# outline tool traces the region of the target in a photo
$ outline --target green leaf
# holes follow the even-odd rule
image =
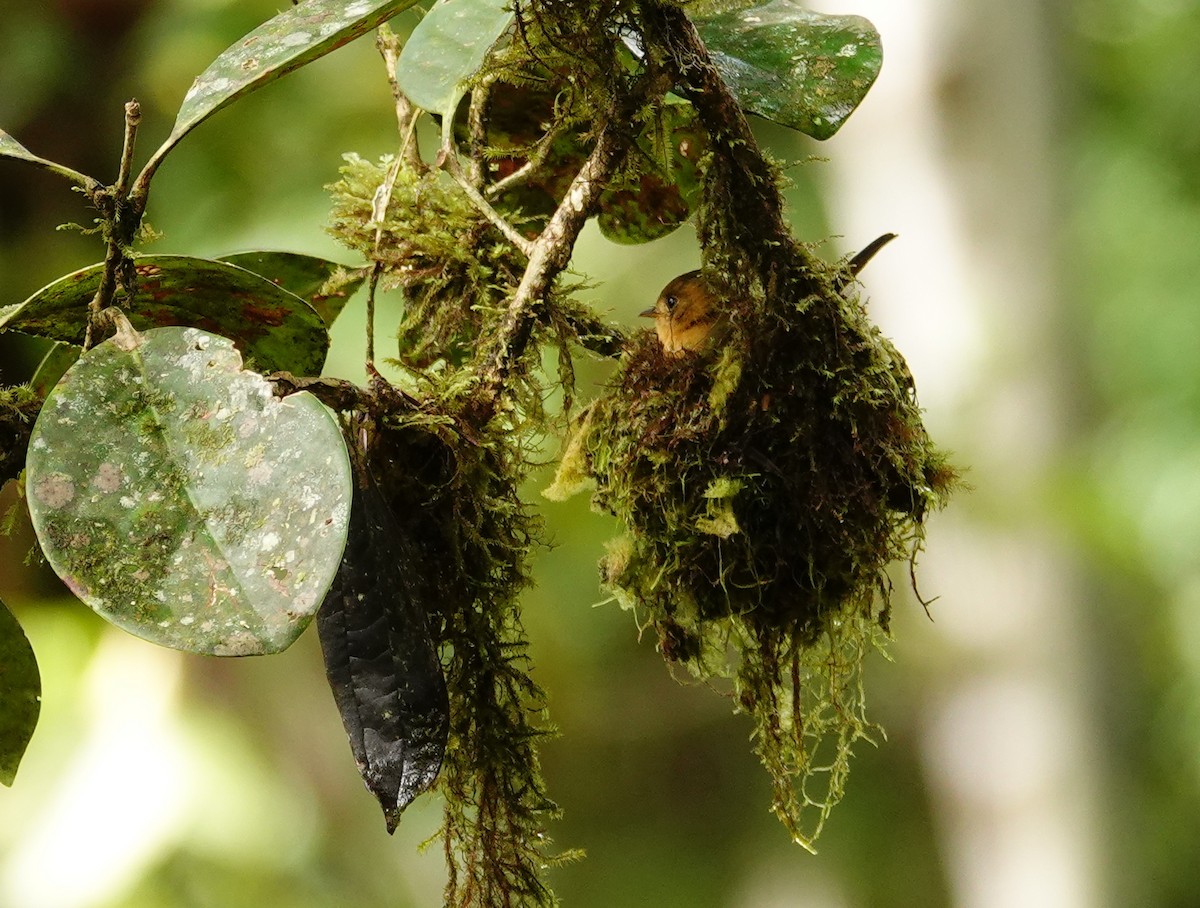
[[[154,155],[147,169],[152,170],[180,139],[211,115],[242,96],[315,60],[362,35],[398,13],[414,5],[417,0],[305,0],[298,5],[287,8],[228,48],[194,81],[179,111],[171,134]]]
[[[361,276],[350,277],[335,289],[323,294],[322,290],[332,277],[345,267],[338,263],[313,256],[297,253],[277,251],[253,251],[223,256],[218,259],[258,274],[306,301],[317,311],[327,326],[332,324],[347,302],[366,279]]]
[[[6,132],[0,129],[0,156],[10,157],[36,163],[40,162],[42,159],[30,152],[14,139]]]
[[[659,140],[647,129],[638,139],[639,154],[630,158],[636,169],[620,174],[600,195],[597,223],[603,235],[614,242],[632,244],[648,242],[669,234],[688,220],[701,192],[700,161],[707,149],[707,134],[697,121],[694,109],[690,104],[668,104],[662,122],[664,135]]]
[[[42,359],[30,381],[30,386],[37,395],[42,398],[46,397],[72,365],[79,359],[80,348],[69,343],[56,342]]]
[[[4,131],[0,129],[0,157],[8,157],[37,165],[70,180],[88,191],[95,189],[98,185],[94,180],[67,167],[37,156],[30,152],[10,135]]]
[[[465,84],[479,69],[488,52],[514,20],[510,0],[439,0],[414,30],[401,51],[397,68],[397,80],[404,94],[416,105],[428,111],[452,118]]]
[[[264,277],[228,263],[178,255],[155,255],[136,258],[137,292],[133,300],[119,302],[134,327],[141,330],[168,325],[184,325],[203,328],[233,339],[245,356],[262,372],[285,370],[300,375],[318,375],[323,366],[329,342],[326,324],[310,304]],[[0,310],[0,327],[81,346],[86,332],[87,306],[99,287],[104,266],[94,265],[58,279],[19,305]]]
[[[30,438],[26,485],[32,522],[48,562],[74,593],[110,622],[154,643],[211,655],[247,655],[279,652],[291,644],[313,617],[341,562],[353,489],[349,461],[336,419],[313,397],[303,392],[278,401],[262,376],[243,370],[240,356],[228,340],[195,328],[155,328],[126,344],[119,335],[84,353],[47,399]]]
[[[834,135],[862,100],[879,73],[882,63],[882,49],[878,33],[869,21],[859,16],[828,16],[812,12],[794,0],[765,0],[752,6],[697,21],[696,26],[718,69],[743,107],[759,115],[822,140]]]
[[[35,655],[20,625],[4,603],[0,601],[0,783],[11,788],[20,762],[36,726],[40,710],[41,692],[40,677]]]

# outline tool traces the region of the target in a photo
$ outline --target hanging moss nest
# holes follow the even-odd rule
[[[924,515],[943,503],[956,475],[925,432],[908,369],[895,348],[867,321],[857,297],[835,292],[836,270],[816,275],[825,292],[789,302],[783,295],[730,303],[728,328],[706,350],[668,356],[650,330],[636,336],[607,392],[585,413],[560,478],[590,476],[596,482],[595,505],[620,517],[630,532],[603,560],[603,580],[627,602],[646,608],[672,650],[681,645],[683,656],[692,648],[672,626],[737,615],[753,626],[811,643],[822,633],[831,615],[878,604],[886,564],[911,556],[920,544]]]
[[[841,793],[852,742],[869,734],[861,688],[861,660],[887,628],[891,588],[885,569],[893,561],[913,558],[921,546],[925,516],[944,503],[957,475],[926,434],[908,368],[892,344],[869,322],[845,265],[827,265],[797,246],[798,266],[775,269],[767,286],[742,272],[731,280],[710,269],[704,275],[724,303],[725,321],[702,350],[666,355],[652,330],[634,336],[606,392],[579,417],[550,497],[560,497],[594,480],[594,506],[617,516],[627,529],[601,562],[601,583],[656,632],[661,654],[702,678],[729,677],[738,706],[756,719],[756,746],[775,784],[774,809],[798,840],[808,845]],[[808,808],[819,809],[815,828],[801,819]],[[823,776],[823,788],[810,790],[814,776]]]

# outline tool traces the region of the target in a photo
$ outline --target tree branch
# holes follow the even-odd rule
[[[84,342],[84,350],[90,349],[94,343],[102,312],[111,305],[118,285],[132,296],[135,273],[128,255],[128,249],[138,228],[144,206],[144,199],[139,204],[131,198],[129,189],[135,140],[141,117],[140,104],[134,99],[125,104],[125,127],[123,149],[117,178],[113,186],[99,189],[92,194],[92,199],[100,213],[107,245],[104,268],[99,288],[89,304],[87,325]]]
[[[555,123],[538,141],[526,162],[507,176],[486,187],[486,195],[494,200],[509,190],[524,183],[546,163],[553,149],[554,143],[566,130],[561,124]]]
[[[376,46],[384,62],[387,79],[393,96],[398,126],[402,137],[401,155],[406,165],[419,174],[425,172],[426,166],[421,158],[419,144],[415,132],[415,124],[420,112],[411,102],[400,88],[396,72],[396,68],[403,44],[386,23],[377,30]]]
[[[505,219],[493,207],[465,175],[458,160],[456,149],[451,145],[446,145],[439,152],[437,165],[451,176],[483,216],[504,235],[507,240],[528,258],[532,256],[535,244],[521,234]]]
[[[567,324],[575,334],[578,344],[596,355],[607,358],[617,357],[624,347],[627,339],[622,331],[616,327],[608,324],[600,317],[590,312],[570,314],[564,316]]]
[[[619,137],[615,118],[602,126],[594,148],[583,166],[576,175],[551,219],[532,246],[527,267],[501,321],[492,361],[484,375],[483,385],[490,398],[489,410],[493,410],[499,390],[528,344],[534,321],[534,314],[557,277],[569,262],[574,245],[599,196],[626,153],[626,144]]]
[[[483,189],[487,172],[484,155],[486,143],[486,123],[490,105],[492,86],[495,79],[485,78],[471,90],[468,117],[469,137],[468,144],[469,178],[471,186],[477,190]]]
[[[272,384],[274,396],[282,398],[303,391],[311,393],[332,410],[339,412],[361,411],[370,412],[375,408],[376,396],[372,392],[349,381],[330,377],[312,378],[294,376],[291,372],[279,371],[266,376],[267,381]]]
[[[729,239],[755,259],[751,263],[764,278],[781,260],[808,261],[808,254],[795,242],[783,215],[783,203],[774,171],[761,150],[743,110],[720,75],[696,29],[683,10],[663,0],[644,0],[643,7],[647,27],[647,52],[665,55],[664,64],[674,77],[678,91],[692,103],[712,142],[714,167],[723,167],[722,176],[727,186],[730,211],[723,222],[732,233]]]

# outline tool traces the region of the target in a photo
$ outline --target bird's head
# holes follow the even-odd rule
[[[653,307],[642,312],[640,316],[654,318],[656,332],[665,352],[679,356],[685,351],[702,348],[720,315],[716,293],[698,270],[675,277],[662,291]]]

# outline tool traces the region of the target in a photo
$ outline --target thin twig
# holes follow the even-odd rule
[[[553,144],[567,128],[561,124],[554,124],[551,128],[537,143],[532,154],[523,165],[512,173],[487,187],[486,193],[489,198],[495,199],[511,189],[524,183],[546,163],[553,148]]]
[[[485,162],[485,149],[487,141],[487,131],[486,126],[494,78],[486,78],[472,88],[468,112],[468,156],[469,164],[468,177],[472,186],[479,190],[483,189],[486,175]]]
[[[607,358],[617,357],[625,346],[627,340],[623,332],[618,328],[608,324],[599,316],[589,312],[588,313],[570,314],[564,316],[566,323],[574,334],[578,344],[596,355]]]
[[[483,385],[490,393],[494,407],[496,393],[507,378],[515,362],[524,351],[532,328],[533,312],[561,271],[567,266],[575,243],[597,199],[626,152],[626,143],[620,140],[615,123],[606,123],[600,132],[593,151],[575,177],[551,219],[530,250],[529,261],[518,287],[505,312],[498,330],[493,360],[485,376]]]
[[[366,353],[366,361],[367,365],[373,365],[375,361],[374,334],[376,303],[376,296],[378,284],[383,268],[382,263],[376,259],[369,278],[367,304]]]
[[[416,128],[421,112],[418,108],[411,107],[408,122],[401,129],[401,155],[406,165],[416,173],[423,176],[429,169],[420,156],[419,143]]]
[[[140,103],[136,99],[132,99],[125,104],[125,129],[122,155],[117,179],[114,188],[117,199],[124,200],[128,194],[134,149],[137,131],[141,118]]]
[[[457,153],[453,146],[443,146],[438,156],[437,165],[451,176],[484,217],[504,234],[506,238],[528,258],[532,257],[535,243],[518,232],[507,220],[503,218],[471,183],[464,173],[458,160]]]
[[[423,173],[427,168],[421,158],[419,144],[415,132],[416,121],[420,114],[420,110],[414,106],[401,89],[397,76],[397,64],[403,44],[386,23],[377,28],[376,46],[383,59],[387,78],[394,100],[397,122],[402,138],[401,154],[408,166],[418,173]]]
[[[374,349],[375,305],[378,282],[383,270],[383,265],[380,254],[388,208],[392,198],[396,181],[403,163],[402,153],[394,159],[383,182],[376,190],[372,203],[372,220],[376,225],[373,252],[374,263],[369,283],[367,303],[367,340],[366,359],[368,366],[373,367],[375,358]]]
[[[275,396],[284,397],[302,391],[310,392],[333,410],[338,411],[369,410],[375,399],[371,392],[350,381],[329,377],[314,378],[298,377],[289,372],[282,371],[271,374],[265,377],[272,385]]]

